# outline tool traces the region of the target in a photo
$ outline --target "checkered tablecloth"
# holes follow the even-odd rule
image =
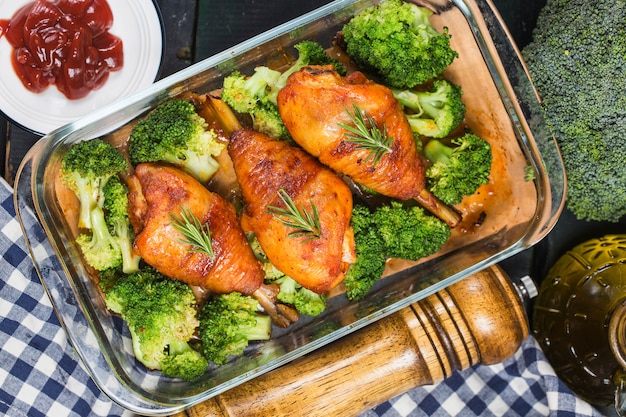
[[[0,267],[0,413],[12,417],[23,416],[83,417],[130,415],[99,391],[69,343],[31,262],[14,209],[12,189],[0,179],[0,249],[3,255]],[[430,416],[601,416],[602,414],[572,394],[556,376],[535,340],[530,336],[513,357],[501,364],[489,366],[476,366],[454,374],[442,383],[432,386],[419,387],[390,400],[363,414],[363,417]]]

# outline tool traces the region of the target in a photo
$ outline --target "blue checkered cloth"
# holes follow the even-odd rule
[[[31,262],[14,209],[12,189],[0,179],[0,249],[3,255],[0,270],[0,414],[11,416],[52,416],[56,417],[115,416],[130,415],[100,392],[69,343]],[[513,357],[500,364],[489,366],[476,366],[454,374],[438,385],[419,387],[390,400],[363,414],[362,417],[451,416],[554,416],[565,417],[602,416],[600,412],[571,393],[556,376],[535,340],[530,336]]]

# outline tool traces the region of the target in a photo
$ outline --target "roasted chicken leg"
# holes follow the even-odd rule
[[[318,293],[325,293],[343,281],[349,265],[355,261],[354,237],[350,222],[352,207],[352,196],[349,188],[342,179],[303,150],[282,141],[278,141],[251,129],[244,128],[233,133],[228,147],[246,205],[242,219],[243,229],[254,232],[263,250],[274,266],[304,287]],[[272,208],[286,208],[285,202],[279,194],[282,189],[300,212],[312,214],[316,208],[319,220],[319,230],[298,234],[298,228],[285,224],[285,218],[277,214]]]
[[[168,277],[218,293],[227,293],[235,291],[255,296],[278,325],[285,326],[298,316],[285,319],[272,302],[267,289],[263,287],[264,273],[247,240],[233,206],[217,194],[211,192],[191,176],[172,166],[155,163],[142,163],[135,168],[135,186],[130,187],[130,213],[137,231],[134,248],[144,261]],[[208,225],[214,257],[204,252],[192,251],[192,246],[173,225],[172,215],[180,218],[183,209],[189,210],[203,225]]]
[[[356,182],[387,196],[404,200],[415,199],[428,210],[452,226],[456,226],[460,220],[460,213],[436,199],[425,187],[425,167],[417,151],[413,133],[400,105],[388,88],[370,81],[361,72],[355,72],[345,77],[340,76],[331,66],[313,66],[303,68],[290,76],[285,87],[278,92],[278,105],[281,116],[294,141],[324,164],[336,171],[349,176]],[[371,119],[379,131],[384,132],[388,138],[393,138],[389,149],[377,162],[371,156],[372,151],[350,140],[346,126],[355,125],[350,116],[356,109]]]

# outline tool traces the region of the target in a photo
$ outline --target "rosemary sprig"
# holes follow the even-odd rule
[[[267,211],[286,226],[296,229],[287,236],[293,237],[306,236],[306,241],[321,237],[321,228],[319,220],[319,214],[316,205],[311,201],[311,212],[304,209],[299,209],[293,200],[282,187],[277,193],[286,207],[267,206]]]
[[[378,163],[384,154],[391,151],[391,146],[394,138],[387,137],[386,128],[383,126],[382,130],[377,127],[372,117],[365,113],[365,118],[357,105],[353,103],[353,114],[346,108],[345,110],[354,125],[339,123],[340,127],[346,129],[350,133],[346,133],[349,142],[358,145],[359,148],[371,150],[365,162],[371,161],[374,166]]]
[[[180,218],[170,213],[171,223],[175,230],[182,234],[184,238],[179,241],[184,244],[188,244],[193,246],[187,251],[207,254],[209,257],[214,258],[215,254],[212,247],[210,231],[207,223],[203,225],[197,217],[187,207],[181,207]]]

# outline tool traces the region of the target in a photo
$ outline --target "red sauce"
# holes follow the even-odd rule
[[[123,46],[120,38],[108,32],[113,22],[113,15],[106,0],[36,0],[20,8],[10,20],[0,20],[0,37],[4,36],[13,47],[12,66],[26,88],[34,93],[40,93],[53,84],[69,99],[79,99],[85,97],[91,91],[99,88],[107,81],[110,71],[117,71],[123,67]]]

